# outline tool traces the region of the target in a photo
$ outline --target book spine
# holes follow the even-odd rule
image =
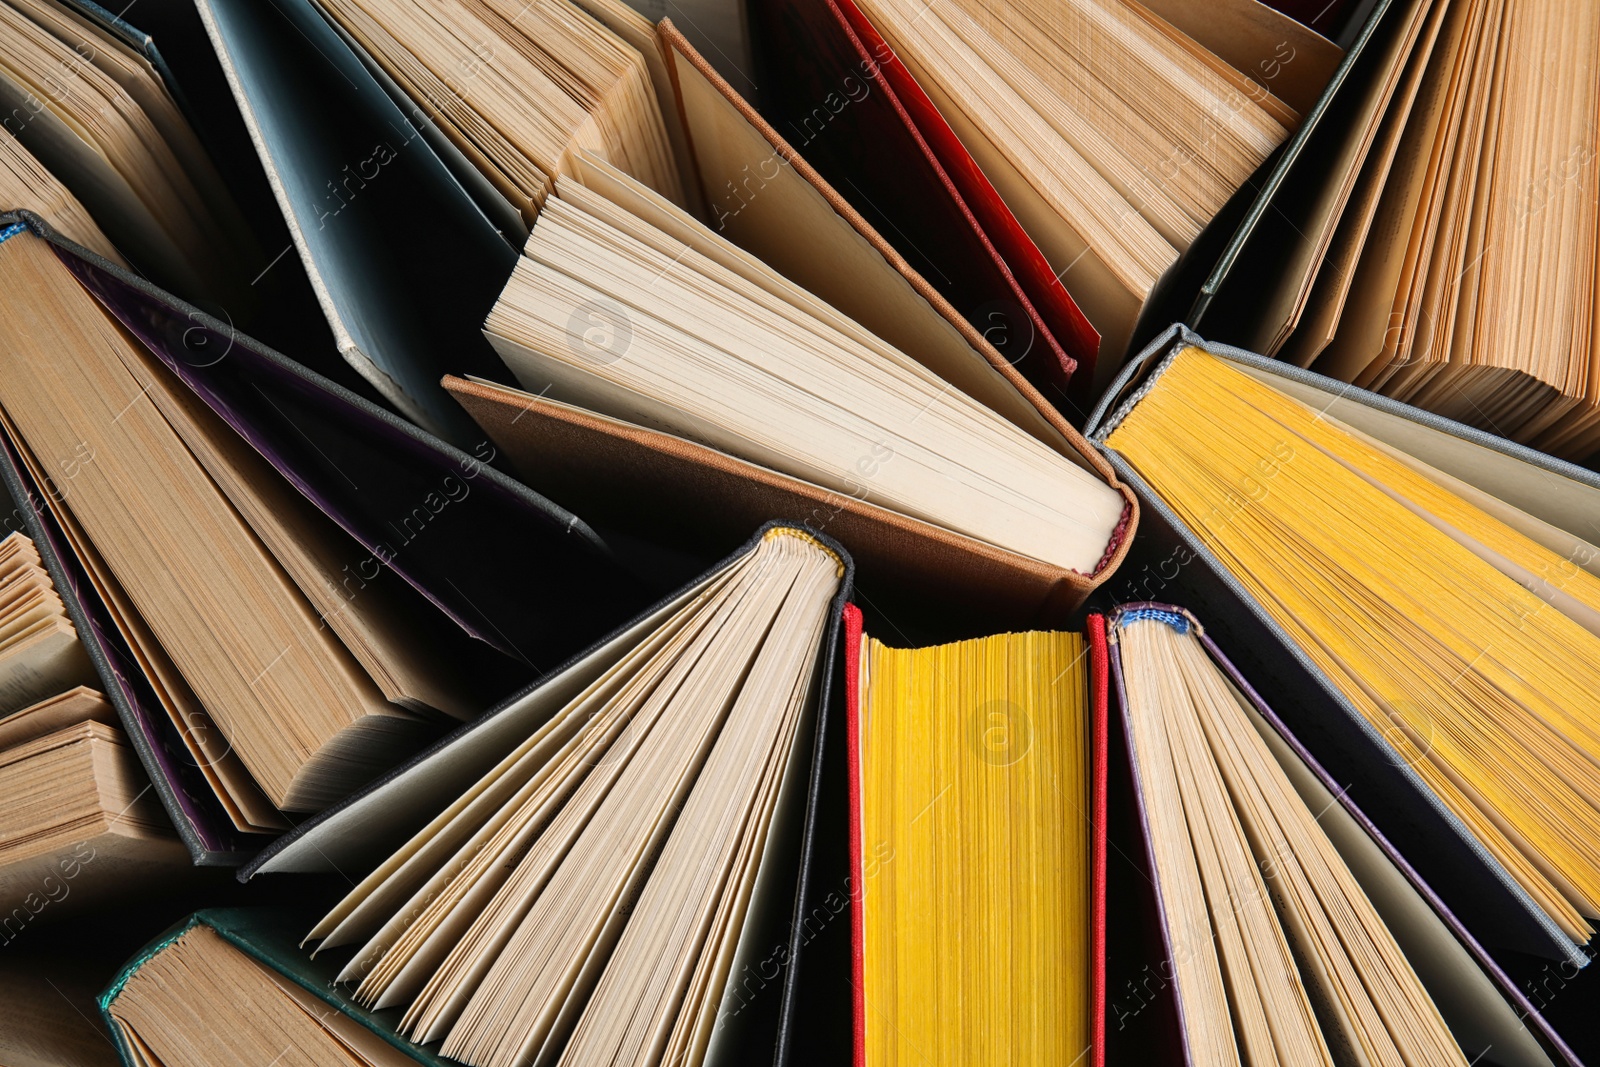
[[[1109,655],[1106,621],[1103,615],[1091,614],[1087,621],[1091,665],[1092,811],[1091,910],[1091,1002],[1090,1030],[1092,1043],[1091,1067],[1105,1067],[1105,1020],[1107,1008],[1106,973],[1106,937],[1107,833],[1109,766]]]
[[[851,902],[852,945],[851,949],[853,1056],[854,1067],[866,1067],[864,963],[864,844],[862,834],[862,801],[860,723],[860,657],[863,628],[861,610],[852,603],[844,605],[846,714],[849,811],[850,816],[849,841],[852,884]]]

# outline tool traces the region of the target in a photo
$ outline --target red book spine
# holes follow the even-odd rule
[[[864,960],[864,846],[862,830],[862,798],[860,728],[860,657],[863,629],[861,611],[853,604],[846,604],[843,610],[845,641],[846,713],[849,805],[850,816],[849,841],[852,885],[851,902],[852,942],[853,1052],[854,1067],[866,1067]]]
[[[1105,1067],[1106,973],[1107,791],[1109,768],[1109,658],[1106,622],[1103,615],[1090,614],[1087,626],[1090,648],[1092,774],[1091,917],[1091,1067]]]
[[[1058,275],[1018,221],[919,83],[853,0],[830,0],[845,17],[848,27],[867,54],[876,60],[895,98],[895,103],[931,157],[986,244],[998,247],[1004,269],[1019,281],[1025,309],[1042,316],[1058,352],[1070,359],[1081,372],[1080,388],[1092,388],[1093,374],[1101,337],[1064,287]],[[1071,376],[1074,367],[1063,368]]]

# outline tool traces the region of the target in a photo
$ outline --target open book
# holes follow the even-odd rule
[[[776,76],[774,121],[818,154],[820,168],[886,232],[900,235],[927,277],[971,276],[970,258],[993,261],[1000,275],[976,278],[982,298],[944,283],[968,317],[1043,379],[1049,346],[1083,367],[1081,386],[1103,383],[1122,359],[1140,315],[1165,275],[1309,109],[1339,54],[1328,41],[1252,0],[1204,4],[1074,0],[1052,4],[959,2],[928,7],[906,0],[845,0],[811,5],[765,0],[755,5],[767,39],[756,38]],[[785,47],[797,25],[810,48]]]
[[[1600,15],[1591,6],[1559,10],[1520,0],[1399,0],[1376,7],[1363,35],[1364,53],[1326,104],[1320,129],[1280,185],[1258,231],[1240,249],[1201,319],[1185,319],[1211,337],[1248,347],[1576,462],[1600,449],[1600,396],[1595,377],[1595,269],[1600,217],[1592,191],[1593,133],[1600,106],[1592,59],[1600,45]]]
[[[681,436],[836,492],[858,492],[865,500],[1065,570],[1091,574],[1099,570],[1123,520],[1124,502],[1115,489],[995,410],[1005,406],[1042,437],[1047,434],[1017,392],[974,353],[957,350],[934,371],[845,317],[595,159],[584,160],[587,187],[562,178],[536,223],[516,270],[485,326],[488,336],[527,390]]]
[[[425,181],[397,161],[383,188],[410,188],[404,214],[385,202],[375,178],[328,220],[289,181],[324,158],[280,100],[289,90],[283,55],[303,46],[282,26],[282,53],[247,33],[248,5],[219,0],[207,5],[212,37],[258,130],[262,158],[285,174],[284,209],[306,230],[304,252],[341,316],[396,336],[351,342],[387,376],[401,410],[459,433],[460,409],[431,396],[440,377],[524,474],[558,499],[600,509],[617,529],[648,539],[721,536],[776,514],[799,513],[860,545],[883,540],[863,563],[906,586],[952,570],[962,600],[1047,617],[1068,612],[1121,558],[1135,523],[1131,498],[1108,482],[1098,456],[1038,391],[885,242],[665,23],[657,28],[612,3],[540,7],[547,67],[513,85],[495,70],[467,78],[434,31],[479,24],[515,58],[527,51],[529,28],[494,21],[494,7],[451,3],[421,16],[379,2],[286,3],[285,15],[334,57],[358,93],[336,89],[356,110],[418,107],[438,121],[440,138],[407,142],[417,168],[434,151],[442,179]],[[613,382],[606,397],[551,361],[569,357],[626,372],[692,334],[699,358],[737,336],[721,367],[761,354],[780,334],[809,365],[804,385],[819,401],[802,408],[770,362],[752,393],[726,397],[721,413],[656,403],[647,412],[627,386]],[[416,315],[467,317],[464,287],[491,269],[463,250],[383,255],[399,221],[435,197],[448,208],[420,239],[451,231],[456,210],[478,218],[454,230],[464,241],[490,218],[514,253],[493,287],[487,330],[501,360],[488,367],[465,355],[481,340],[482,317],[453,344],[428,344],[401,323]],[[535,256],[550,257],[560,242],[581,241],[566,290],[534,308]],[[558,107],[546,84],[561,63],[584,68],[582,108]],[[626,482],[646,461],[674,469],[637,493]],[[420,277],[446,261],[461,266],[437,286]],[[812,441],[810,417],[822,413],[837,431]],[[703,361],[702,371],[671,370],[685,384],[722,371]],[[646,145],[671,146],[679,168],[667,169]],[[671,335],[645,331],[669,307]],[[605,44],[605,64],[573,58]],[[712,426],[728,413],[743,417],[744,426]],[[508,360],[525,390],[508,389]],[[736,333],[714,325],[719,316],[741,325]]]
[[[403,1036],[467,1063],[590,1062],[600,1055],[637,1063],[738,1062],[770,1054],[781,1000],[776,989],[746,1006],[738,991],[785,933],[794,907],[800,826],[811,804],[820,712],[841,599],[848,587],[848,557],[802,528],[774,522],[731,557],[550,677],[449,738],[404,768],[282,839],[246,872],[319,869],[372,870],[311,932],[319,959],[332,952],[358,1003],[403,1009],[396,1023]]]
[[[1135,604],[1120,609],[1111,619],[1111,643],[1140,831],[1159,910],[1129,919],[1159,926],[1178,1015],[1178,1038],[1187,1064],[1272,1063],[1465,1064],[1485,1051],[1494,1062],[1547,1066],[1551,1061],[1477,965],[1325,785],[1245,695],[1187,612],[1161,605]],[[1127,1030],[1144,1003],[1113,987],[1115,1030]]]
[[[201,11],[269,173],[280,175],[279,198],[342,348],[404,413],[463,440],[473,431],[437,384],[445,374],[503,384],[511,377],[482,341],[481,326],[518,262],[517,252],[554,188],[614,175],[619,184],[637,183],[630,196],[679,212],[688,226],[708,225],[737,247],[733,251],[814,304],[899,351],[939,380],[1056,450],[1104,473],[1067,423],[1021,373],[802,158],[665,20],[656,26],[622,4],[600,0],[541,4],[537,24],[511,19],[518,5],[447,3],[422,15],[375,0],[283,0],[280,18],[266,19],[241,0],[205,0]],[[332,143],[360,152],[363,139],[393,141],[398,130],[406,150],[330,204],[320,176],[344,165]],[[512,79],[487,65],[479,72],[434,36],[440,28],[482,24],[486,40],[527,76]],[[1091,576],[1114,565],[1123,543],[1119,537],[1106,554],[1072,566]],[[343,100],[338,127],[310,98]],[[306,66],[320,71],[315,90],[298,84]],[[570,100],[548,91],[550,80],[562,81]],[[417,112],[438,121],[411,123]],[[523,58],[537,54],[537,72]]]
[[[1225,614],[1241,645],[1256,641],[1287,650],[1264,668],[1279,680],[1310,677],[1292,725],[1349,782],[1385,831],[1485,942],[1578,960],[1600,914],[1600,861],[1589,844],[1600,825],[1593,767],[1600,744],[1585,709],[1600,686],[1600,579],[1594,572],[1600,552],[1584,538],[1599,495],[1593,475],[1370,397],[1342,397],[1337,384],[1239,352],[1212,354],[1188,335],[1168,338],[1137,369],[1145,383],[1093,431],[1120,465],[1143,482],[1191,571],[1185,585],[1206,592],[1208,612]]]
[[[65,0],[20,0],[0,7],[0,100],[8,116],[0,145],[0,211],[30,208],[59,223],[63,233],[111,259],[131,261],[159,282],[190,299],[226,301],[241,316],[253,300],[244,264],[254,261],[255,242],[232,197],[158,69],[118,31],[123,28],[111,14],[95,7],[96,18]]]
[[[56,243],[37,219],[8,217],[0,235],[0,269],[8,295],[0,408],[9,489],[90,651],[107,696],[117,703],[179,825],[202,853],[230,853],[234,834],[282,829],[281,810],[322,808],[443,732],[444,722],[471,717],[644,602],[648,594],[584,524],[488,467],[494,451],[462,454],[132,277]],[[161,754],[187,752],[172,768]]]

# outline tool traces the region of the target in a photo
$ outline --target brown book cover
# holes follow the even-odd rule
[[[998,619],[1044,622],[1066,618],[1109,571],[1108,559],[1119,558],[1128,540],[1131,509],[1095,575],[1084,575],[1034,560],[870,503],[855,495],[833,491],[681,438],[496,385],[451,376],[443,384],[526,478],[557,499],[571,501],[595,522],[635,525],[647,515],[657,535],[689,545],[711,538],[732,544],[772,517],[803,521],[846,544],[864,576],[901,589],[936,588],[941,598]]]

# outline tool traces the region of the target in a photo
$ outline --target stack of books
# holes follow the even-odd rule
[[[684,0],[636,9],[616,0],[189,0],[115,14],[88,0],[0,0],[0,473],[10,506],[0,552],[0,1061],[10,1064],[676,1067],[1144,1064],[1577,1065],[1595,1057],[1591,955],[1600,909],[1600,496],[1593,396],[1595,16],[1532,0],[1141,0]]]

